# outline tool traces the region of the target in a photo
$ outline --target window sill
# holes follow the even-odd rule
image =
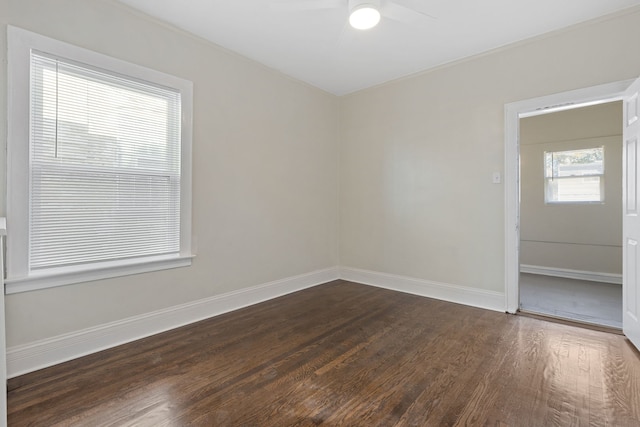
[[[85,282],[131,275],[176,268],[190,266],[194,255],[181,255],[169,258],[165,257],[148,260],[124,263],[119,262],[92,268],[69,268],[33,274],[29,277],[21,278],[6,278],[5,283],[5,294],[13,294]]]
[[[554,206],[581,205],[603,205],[606,203],[603,201],[545,201],[545,205]]]

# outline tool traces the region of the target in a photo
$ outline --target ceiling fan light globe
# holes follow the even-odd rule
[[[376,8],[372,6],[367,4],[363,4],[353,9],[350,14],[349,21],[350,24],[353,28],[363,30],[369,29],[375,27],[379,23],[380,19],[380,12]]]

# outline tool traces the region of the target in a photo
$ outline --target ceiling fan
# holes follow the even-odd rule
[[[435,17],[411,7],[402,4],[396,0],[281,0],[277,4],[287,9],[296,10],[305,10],[324,9],[345,8],[348,13],[350,25],[354,28],[362,30],[372,28],[377,25],[382,17],[403,22],[414,20],[417,18],[423,18],[436,19]]]

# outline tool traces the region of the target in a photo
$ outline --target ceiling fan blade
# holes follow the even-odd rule
[[[424,19],[437,19],[436,17],[421,11],[390,0],[388,0],[383,3],[382,10],[382,14],[387,18],[402,22],[409,22]]]
[[[346,0],[275,0],[270,3],[272,8],[283,10],[309,10],[328,9],[344,7],[346,3]]]

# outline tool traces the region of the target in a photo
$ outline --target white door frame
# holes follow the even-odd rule
[[[519,140],[519,122],[521,118],[603,103],[623,99],[625,91],[634,80],[632,79],[586,88],[505,104],[505,170],[504,174],[505,194],[505,304],[507,313],[515,314],[519,307],[519,266],[520,224],[519,220],[520,200],[519,157],[520,153]]]

